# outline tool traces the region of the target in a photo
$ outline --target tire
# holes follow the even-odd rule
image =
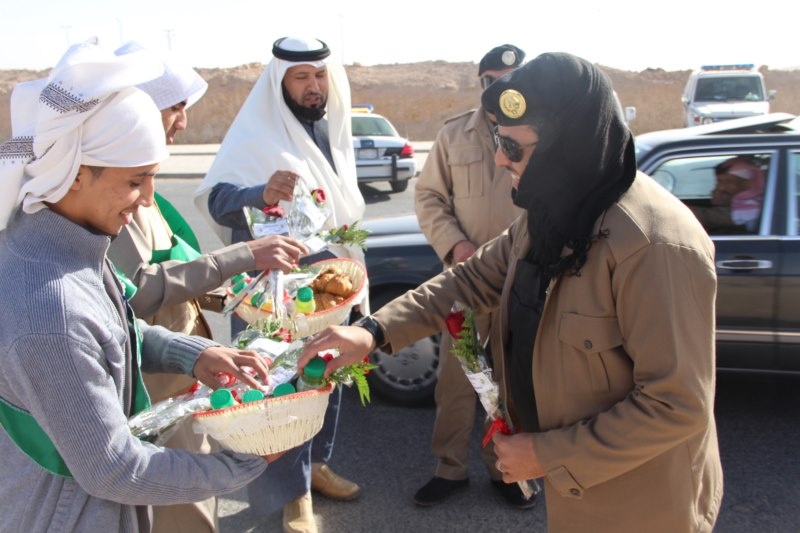
[[[440,334],[421,339],[390,356],[377,348],[371,355],[371,361],[379,367],[369,373],[368,378],[370,387],[376,394],[389,403],[408,407],[431,406],[434,402],[434,392],[437,378],[439,341]],[[371,290],[370,306],[373,312],[413,287],[392,286],[385,289]]]
[[[410,179],[399,181],[391,181],[390,183],[392,191],[396,193],[403,192],[407,190],[409,183]]]

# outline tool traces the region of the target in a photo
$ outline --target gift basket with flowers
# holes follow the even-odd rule
[[[291,449],[313,438],[321,429],[330,394],[334,385],[330,383],[325,389],[310,390],[233,405],[229,407],[201,412],[193,414],[195,422],[203,431],[216,440],[225,448],[235,452],[259,455],[268,455]]]
[[[366,361],[341,368],[328,377],[324,377],[325,360],[335,357],[336,353],[320,354],[317,367],[318,372],[312,386],[302,389],[296,373],[298,360],[303,348],[303,341],[293,339],[291,334],[278,320],[263,319],[253,323],[233,341],[236,348],[255,350],[268,361],[270,379],[265,384],[252,372],[253,377],[260,381],[260,389],[254,389],[226,373],[217,376],[220,387],[215,390],[203,384],[197,384],[184,394],[160,402],[128,421],[133,435],[157,444],[164,444],[180,421],[191,415],[196,433],[204,433],[218,441],[223,448],[236,452],[260,455],[274,454],[295,447],[312,438],[321,429],[330,394],[336,385],[347,386],[356,385],[363,404],[369,401],[369,390],[366,375],[375,366]]]
[[[327,378],[323,375],[326,361],[339,354],[325,352],[307,365],[304,376],[298,377],[294,375],[303,344],[299,341],[292,341],[291,334],[276,321],[262,319],[252,324],[236,339],[237,346],[258,351],[271,358],[269,392],[271,396],[248,402],[246,396],[241,404],[229,402],[211,410],[195,413],[194,418],[196,426],[216,440],[225,448],[236,452],[267,455],[293,448],[310,439],[320,431],[331,392],[336,385],[350,386],[355,382],[363,404],[369,400],[369,388],[365,375],[376,366],[366,361],[339,369]],[[312,380],[310,376],[312,366],[317,370]]]
[[[354,305],[364,298],[367,285],[367,273],[362,263],[348,258],[336,258],[323,260],[285,275],[279,272],[270,272],[254,282],[245,277],[232,284],[229,289],[229,305],[226,309],[232,310],[247,323],[269,318],[282,318],[284,325],[297,339],[312,335],[331,325],[340,324],[346,319]]]
[[[230,281],[228,302],[223,313],[234,312],[246,322],[251,323],[264,318],[280,318],[297,338],[313,335],[328,326],[342,323],[355,305],[364,299],[367,288],[367,274],[363,262],[344,257],[325,260],[298,268],[291,273],[269,272],[262,273],[254,279],[242,273]],[[321,229],[329,215],[325,192],[321,189],[310,190],[298,179],[291,204],[286,207],[272,206],[260,210],[250,207],[244,207],[244,214],[253,237],[271,234],[290,235],[304,242],[312,252],[328,249],[355,247],[363,251],[368,232],[358,227],[358,222],[331,230]]]

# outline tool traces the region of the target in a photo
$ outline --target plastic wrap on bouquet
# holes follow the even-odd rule
[[[261,210],[248,206],[243,207],[244,216],[251,234],[255,238],[271,235],[284,235],[292,237],[304,243],[309,249],[310,253],[316,253],[326,249],[327,243],[320,235],[323,227],[330,217],[330,209],[327,204],[325,191],[321,189],[308,190],[302,179],[296,181],[291,202],[281,201],[278,205],[268,206]]]
[[[211,406],[210,397],[213,391],[208,387],[198,382],[194,387],[184,394],[166,399],[137,414],[129,419],[128,424],[132,434],[139,439],[158,445],[162,445],[168,441],[178,428],[179,423],[194,413],[208,410]]]
[[[457,301],[453,306],[451,312],[446,318],[446,324],[448,331],[453,339],[451,353],[459,362],[486,412],[491,424],[482,444],[486,446],[489,442],[493,433],[499,431],[504,434],[513,434],[513,427],[507,413],[500,401],[499,386],[492,376],[492,370],[475,325],[475,311],[466,307]],[[539,492],[539,484],[534,480],[517,481],[524,498],[529,499]]]

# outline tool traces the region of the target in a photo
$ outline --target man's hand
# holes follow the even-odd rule
[[[306,246],[300,242],[292,238],[280,235],[270,235],[247,242],[255,258],[255,270],[280,270],[286,273],[298,265],[300,257],[308,254],[308,250]]]
[[[533,433],[521,433],[513,435],[504,435],[497,431],[492,438],[497,459],[496,468],[503,473],[503,482],[509,483],[543,477],[545,473],[540,465],[534,449]]]
[[[253,388],[261,390],[262,386],[247,372],[243,368],[248,367],[254,370],[261,378],[264,383],[268,383],[268,366],[266,360],[256,352],[251,350],[241,350],[220,346],[211,346],[202,351],[196,362],[193,370],[194,376],[203,383],[213,389],[220,388],[220,382],[215,376],[222,372],[228,373]]]
[[[300,358],[298,362],[298,374],[300,374],[307,363],[320,352],[327,350],[335,349],[339,350],[339,356],[327,362],[325,373],[326,377],[339,368],[357,363],[363,360],[375,349],[375,340],[370,332],[363,328],[355,326],[329,326],[305,344]]]
[[[478,247],[472,242],[468,240],[463,240],[456,243],[452,250],[452,258],[453,264],[458,264],[465,261],[474,254]]]
[[[280,200],[291,201],[293,196],[294,187],[299,175],[291,171],[285,170],[279,170],[272,175],[265,186],[262,196],[265,204],[269,206],[277,204]]]

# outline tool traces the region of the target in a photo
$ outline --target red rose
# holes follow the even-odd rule
[[[280,328],[275,334],[276,338],[282,341],[290,343],[292,342],[292,338],[291,331],[285,328]]]
[[[236,382],[236,378],[233,375],[226,372],[220,372],[215,375],[216,378],[223,388],[228,387]]]
[[[445,320],[446,325],[447,329],[451,336],[455,339],[459,339],[461,331],[462,331],[465,318],[463,310],[457,312],[453,312],[448,315]]]
[[[346,224],[342,226],[342,229],[345,231],[349,230],[348,229],[348,225]]]
[[[315,189],[311,191],[311,195],[314,200],[316,204],[321,205],[325,203],[326,197],[323,189]]]
[[[269,206],[264,208],[263,211],[266,216],[273,218],[283,218],[285,215],[285,210],[278,205],[274,206]]]

